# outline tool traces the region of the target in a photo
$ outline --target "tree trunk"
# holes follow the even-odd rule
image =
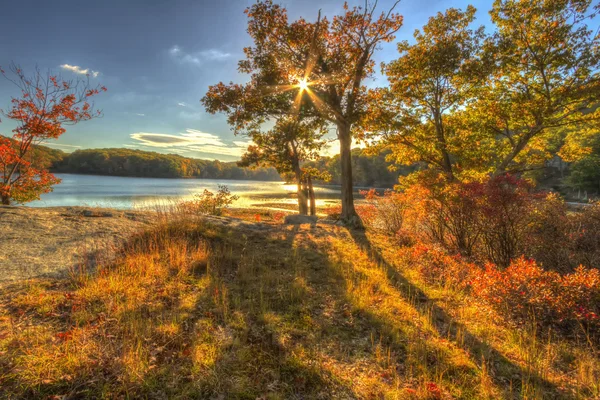
[[[0,197],[0,201],[2,205],[10,205],[11,203],[10,198],[8,194],[2,194]]]
[[[298,209],[299,214],[304,215],[308,215],[307,199],[305,194],[305,190],[303,185],[302,173],[298,166],[295,173],[297,184]]]
[[[436,132],[438,144],[438,148],[442,154],[443,161],[442,159],[443,169],[445,174],[450,181],[454,181],[453,167],[448,149],[444,131],[444,126],[442,120],[441,113],[436,113],[434,117],[435,121]]]
[[[308,190],[310,205],[310,215],[315,217],[316,213],[316,203],[314,189],[312,181],[312,178],[309,176],[307,176],[307,180]]]
[[[342,210],[341,219],[348,223],[353,223],[358,222],[358,216],[354,207],[353,194],[352,163],[351,165],[351,146],[352,140],[350,132],[350,125],[344,122],[337,122],[340,145],[341,177],[341,194]]]

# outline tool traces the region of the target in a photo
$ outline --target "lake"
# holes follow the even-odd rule
[[[296,203],[295,193],[296,185],[287,185],[282,182],[274,182],[239,180],[182,179],[143,178],[64,174],[54,174],[63,181],[54,187],[53,192],[42,195],[41,200],[32,202],[26,205],[36,207],[65,206],[82,206],[120,208],[125,209],[151,207],[157,204],[163,204],[175,201],[191,199],[195,194],[202,193],[205,188],[216,193],[220,184],[227,186],[232,193],[241,197],[233,206],[248,207],[271,203]],[[322,205],[331,200],[339,200],[340,192],[338,187],[316,187],[315,192],[318,205]]]

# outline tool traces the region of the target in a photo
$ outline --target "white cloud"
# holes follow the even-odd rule
[[[188,105],[184,102],[178,102],[177,105],[183,107],[188,107]]]
[[[63,69],[68,70],[77,74],[84,75],[90,75],[94,77],[98,77],[99,73],[100,72],[91,70],[88,68],[84,69],[81,67],[74,65],[64,64],[59,66]]]
[[[143,117],[146,115],[142,113],[136,113],[137,116],[141,116]]]
[[[245,149],[250,145],[251,145],[255,144],[251,141],[233,141],[233,144],[239,147],[243,147]]]
[[[210,145],[206,145],[202,146],[192,146],[187,148],[190,150],[196,151],[198,152],[211,154],[232,156],[240,158],[245,151],[245,149],[238,147],[226,147]]]
[[[78,149],[82,146],[63,144],[51,142],[45,142],[41,144],[44,146],[46,146],[55,147],[69,149]]]
[[[229,58],[232,54],[221,51],[217,49],[210,49],[192,53],[188,53],[182,50],[178,45],[174,45],[169,51],[170,56],[177,61],[181,63],[185,63],[197,65],[201,65],[208,61],[221,61]]]
[[[185,132],[177,134],[171,134],[140,132],[134,133],[129,136],[137,143],[126,145],[126,147],[144,147],[161,148],[173,152],[196,152],[215,155],[220,155],[239,158],[245,152],[248,145],[253,142],[237,141],[233,141],[230,143],[225,143],[219,136],[193,129],[187,129]]]

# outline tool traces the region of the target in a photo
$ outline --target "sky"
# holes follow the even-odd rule
[[[79,0],[20,0],[5,2],[0,13],[0,66],[5,67],[14,62],[27,71],[32,71],[36,65],[43,70],[50,70],[66,79],[72,79],[89,74],[91,83],[107,86],[108,91],[95,97],[95,106],[103,111],[103,117],[67,127],[67,133],[48,145],[66,151],[87,148],[125,147],[167,153],[177,153],[189,157],[229,161],[238,159],[248,145],[248,139],[233,134],[224,115],[211,115],[205,112],[200,102],[209,86],[221,81],[242,83],[247,79],[237,72],[237,62],[243,58],[243,48],[252,44],[246,32],[247,20],[243,12],[254,1],[246,0],[107,0],[83,3]],[[404,23],[395,40],[411,40],[415,29],[422,27],[429,17],[450,7],[463,8],[472,3],[478,10],[476,24],[490,26],[489,13],[492,1],[436,0],[403,0],[396,8],[404,17]],[[331,17],[342,12],[343,0],[287,0],[277,2],[287,7],[290,19],[301,17],[314,21],[320,8],[323,15]],[[10,82],[0,78],[0,108],[8,109],[10,98],[19,94]],[[396,45],[392,43],[383,46],[374,56],[377,63],[397,58]],[[15,124],[2,117],[0,133],[9,137]],[[380,0],[377,7],[383,11],[389,8],[394,0]],[[369,86],[386,84],[385,78],[379,76],[368,82]],[[347,2],[352,6],[364,3],[355,0]]]

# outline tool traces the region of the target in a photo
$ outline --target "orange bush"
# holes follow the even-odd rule
[[[577,323],[583,323],[596,329],[600,326],[599,316],[600,312],[600,270],[580,267],[573,273],[562,275],[553,271],[545,271],[533,260],[528,260],[522,257],[511,263],[507,269],[500,269],[492,264],[488,264],[484,270],[474,276],[470,283],[473,295],[481,299],[490,305],[506,318],[518,322],[522,322],[534,319],[538,324],[549,325],[572,326]]]
[[[360,191],[360,194],[364,196],[367,203],[364,207],[363,213],[367,214],[367,220],[362,219],[366,223],[389,234],[395,235],[399,233],[403,226],[405,214],[408,207],[408,203],[403,193],[387,190],[381,195],[373,188],[368,191]]]
[[[479,272],[480,268],[474,264],[466,261],[460,254],[450,255],[442,249],[433,246],[429,246],[422,244],[416,244],[412,250],[412,261],[422,278],[429,283],[452,287],[456,289],[464,289],[468,286],[468,282]]]

